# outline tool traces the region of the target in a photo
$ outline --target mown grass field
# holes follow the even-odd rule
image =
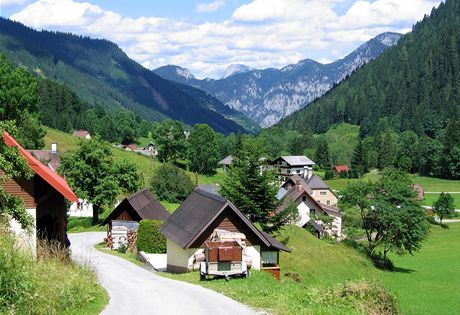
[[[423,201],[422,200],[423,205],[429,206],[433,206],[434,202],[439,198],[439,194],[435,193],[436,194],[425,194]],[[451,194],[451,195],[454,200],[455,209],[460,209],[460,193],[456,194]]]
[[[394,255],[390,257],[399,271],[395,272],[382,272],[381,278],[385,286],[389,288],[399,299],[401,308],[404,314],[410,315],[427,314],[460,314],[460,223],[451,223],[448,230],[434,225],[430,235],[420,251],[413,256],[398,257]]]

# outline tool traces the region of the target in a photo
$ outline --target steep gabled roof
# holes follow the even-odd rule
[[[233,161],[233,157],[230,155],[229,155],[217,163],[220,165],[231,165]]]
[[[316,175],[312,175],[311,177],[306,180],[307,185],[312,189],[330,189],[330,188],[320,177]]]
[[[151,192],[146,188],[131,195],[123,200],[109,215],[101,224],[102,225],[106,224],[117,217],[121,212],[125,210],[129,212],[132,218],[139,221],[144,219],[153,220],[158,220],[163,221],[167,220],[170,215],[168,211],[165,208],[159,201],[155,199]]]
[[[79,137],[81,138],[85,138],[86,136],[90,136],[90,133],[88,131],[84,130],[76,130],[73,132],[73,136]]]
[[[341,171],[345,171],[348,172],[349,171],[349,167],[345,165],[336,165],[335,164],[334,169],[337,173],[343,172]]]
[[[214,221],[224,210],[229,209],[234,212],[237,216],[254,234],[261,242],[264,246],[273,247],[281,250],[290,251],[287,247],[278,242],[268,238],[253,225],[251,221],[244,216],[230,201],[223,197],[208,192],[198,188],[193,191],[181,205],[166,221],[159,229],[163,235],[183,248],[190,248],[194,241],[198,239]]]
[[[10,147],[17,147],[21,155],[27,160],[28,164],[36,174],[49,184],[68,200],[72,202],[79,202],[77,197],[69,186],[65,179],[60,176],[42,163],[34,157],[21,146],[16,142],[16,140],[5,131],[3,134],[3,139],[6,145]]]
[[[285,189],[287,189],[288,184],[292,184],[290,185],[294,186],[298,184],[302,185],[303,188],[310,194],[314,193],[313,192],[311,188],[307,183],[304,178],[303,178],[296,174],[294,174],[285,181],[282,186]]]

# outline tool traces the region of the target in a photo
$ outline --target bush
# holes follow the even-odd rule
[[[182,202],[190,193],[193,190],[194,186],[189,176],[185,172],[185,171],[169,163],[164,163],[156,169],[150,183],[151,188],[157,198],[173,203]]]
[[[163,223],[162,221],[154,220],[141,220],[139,224],[137,239],[137,247],[138,251],[143,251],[147,253],[154,253],[159,254],[166,253],[166,238],[157,230]]]
[[[329,180],[334,178],[334,174],[332,170],[327,169],[325,172],[324,178],[325,180]]]

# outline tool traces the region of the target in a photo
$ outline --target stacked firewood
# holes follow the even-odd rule
[[[131,229],[127,232],[128,246],[128,250],[132,252],[136,252],[137,235],[137,231]]]
[[[104,242],[106,247],[111,248],[112,248],[113,244],[113,241],[112,234],[109,232],[106,238],[104,238]]]

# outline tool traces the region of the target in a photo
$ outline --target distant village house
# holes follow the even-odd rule
[[[282,182],[286,181],[289,177],[295,174],[303,178],[310,178],[313,174],[313,167],[315,164],[312,160],[305,156],[281,156],[269,163],[269,166],[274,169],[279,180]]]
[[[334,175],[338,176],[340,173],[345,172],[349,172],[349,167],[345,165],[335,165],[333,168]]]
[[[89,132],[85,130],[77,130],[73,132],[73,136],[80,138],[89,139],[87,140],[91,139],[91,136]]]
[[[227,172],[228,168],[232,165],[233,161],[233,157],[230,155],[229,155],[225,157],[225,158],[218,162],[218,165],[222,166],[224,172]]]

